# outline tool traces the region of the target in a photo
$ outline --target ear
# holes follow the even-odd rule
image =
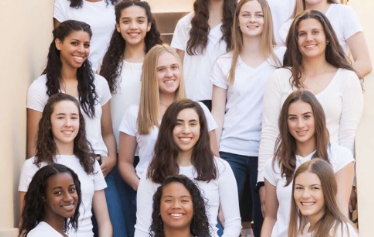
[[[148,33],[150,31],[151,27],[151,22],[148,22],[147,31]]]
[[[55,40],[55,45],[58,50],[61,50],[62,44],[61,40],[57,38]]]
[[[116,29],[118,33],[122,33],[120,32],[120,28],[119,24],[116,23]]]

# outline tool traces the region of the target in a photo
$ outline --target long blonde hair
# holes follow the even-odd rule
[[[276,64],[280,67],[281,63],[275,54],[273,48],[276,45],[273,30],[273,24],[271,12],[268,4],[266,0],[241,0],[238,4],[236,8],[234,19],[232,34],[232,39],[233,43],[232,52],[233,56],[232,61],[228,77],[229,84],[233,84],[235,79],[235,72],[239,55],[243,49],[243,36],[239,26],[239,16],[242,6],[246,3],[250,1],[257,1],[260,3],[264,16],[264,29],[261,36],[261,50],[265,57],[267,58],[271,57]]]
[[[159,127],[159,120],[161,119],[159,113],[160,98],[159,95],[159,87],[157,77],[157,68],[158,60],[161,55],[165,53],[169,53],[173,55],[176,59],[180,70],[180,83],[178,88],[175,92],[175,100],[186,99],[185,86],[183,76],[183,71],[181,61],[178,55],[175,50],[168,46],[164,45],[156,45],[148,52],[144,60],[141,79],[142,80],[140,101],[137,122],[138,133],[144,135],[149,134],[153,126]]]
[[[293,13],[292,14],[290,19],[291,19],[295,18],[298,14],[306,10],[305,1],[306,0],[296,0],[296,1]],[[330,4],[340,4],[335,0],[328,0],[326,1]]]

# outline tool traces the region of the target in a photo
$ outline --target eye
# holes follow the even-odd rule
[[[177,65],[172,65],[172,67],[170,68],[174,69],[178,69],[180,67]]]
[[[122,23],[127,24],[129,23],[129,20],[123,20]]]
[[[76,192],[76,188],[74,187],[73,187],[69,189],[69,192],[72,193]]]
[[[197,124],[197,122],[191,122],[190,125],[192,126],[196,126]]]
[[[189,203],[189,200],[183,200],[180,202],[185,203]]]
[[[319,32],[319,30],[313,30],[312,33],[314,34],[318,34]]]
[[[293,121],[296,120],[296,117],[289,117],[289,120]]]
[[[78,43],[77,41],[73,41],[75,42],[70,43],[75,46],[79,44]]]
[[[312,187],[312,190],[319,190],[321,188],[317,187]]]
[[[62,120],[60,119],[64,119],[64,116],[57,116],[57,119]]]
[[[242,16],[244,17],[248,17],[251,16],[247,13],[243,13]]]
[[[90,46],[90,44],[89,43],[85,43],[84,46],[85,48],[89,48]]]
[[[307,33],[304,32],[299,32],[299,37],[303,36]]]
[[[171,203],[172,201],[172,199],[165,199],[164,202],[167,203]]]
[[[295,190],[302,190],[304,188],[300,187],[295,187]]]
[[[145,22],[145,20],[143,19],[139,19],[138,22],[139,23],[141,24]]]
[[[255,15],[260,18],[264,17],[265,16],[261,13],[259,13]]]
[[[306,119],[308,119],[312,116],[308,115],[305,115],[304,118]]]
[[[62,194],[62,192],[61,191],[57,191],[53,193],[55,194],[54,195],[58,196]]]

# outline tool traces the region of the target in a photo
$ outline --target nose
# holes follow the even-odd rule
[[[175,200],[172,205],[173,210],[174,209],[176,209],[180,208],[180,202],[177,200]]]
[[[130,28],[132,29],[136,28],[137,25],[135,21],[132,21],[130,24]]]
[[[187,124],[183,126],[183,131],[181,131],[185,134],[189,134],[190,132],[190,128],[189,124]]]
[[[65,193],[63,197],[64,201],[67,202],[71,202],[73,199],[72,195],[70,194],[72,193],[66,192]]]
[[[302,196],[305,200],[306,199],[310,197],[310,194],[308,188],[305,188],[302,194]]]
[[[306,40],[309,41],[313,39],[312,36],[312,34],[311,33],[307,33]]]
[[[168,77],[172,77],[173,76],[173,72],[171,68],[168,68],[166,71],[166,76]]]
[[[300,128],[304,126],[304,121],[302,119],[298,119],[297,123],[297,127]]]
[[[70,127],[72,123],[72,120],[70,118],[66,118],[65,122],[65,126]]]
[[[80,44],[78,47],[78,51],[80,52],[84,52],[85,50],[85,48],[83,44]]]

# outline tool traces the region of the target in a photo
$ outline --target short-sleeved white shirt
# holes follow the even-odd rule
[[[27,237],[63,237],[63,235],[62,235],[51,226],[47,223],[43,221],[40,221],[35,228],[30,231],[27,235]]]
[[[154,152],[154,148],[158,135],[159,129],[155,125],[151,130],[149,134],[142,135],[138,133],[137,126],[137,119],[138,115],[139,105],[131,105],[125,113],[122,120],[119,130],[120,132],[125,133],[131,136],[136,137],[137,144],[139,152],[139,162],[135,168],[137,176],[141,177],[143,172],[146,170],[153,156]],[[200,106],[203,108],[206,118],[208,126],[208,131],[214,130],[217,126],[213,117],[210,113],[208,109],[204,104],[199,102]]]
[[[245,156],[258,156],[259,145],[260,141],[262,122],[262,104],[265,88],[268,80],[271,74],[276,68],[277,63],[273,61],[270,57],[256,68],[249,67],[239,56],[235,72],[235,82],[230,86],[228,79],[229,72],[232,60],[232,53],[230,52],[219,57],[214,65],[210,79],[214,85],[227,90],[227,100],[226,104],[219,150],[225,152],[237,154]],[[285,47],[275,48],[275,53],[280,62],[282,63]]]
[[[342,227],[340,225],[337,227],[336,234],[335,236],[340,237],[348,237],[348,233],[349,233],[349,237],[357,237],[359,236],[357,231],[356,230],[352,225],[348,223],[347,226],[343,225],[343,230]],[[310,227],[310,223],[308,223],[304,228],[303,233],[297,237],[316,237],[318,236],[314,236],[312,231],[309,233],[308,231]],[[333,236],[334,233],[333,233],[335,226],[330,230],[329,235],[332,236]],[[347,231],[347,227],[348,225],[348,229]]]
[[[210,182],[194,180],[196,176],[196,169],[192,166],[179,166],[179,174],[187,176],[190,179],[199,187],[202,195],[207,200],[206,210],[211,230],[211,236],[218,237],[216,225],[219,207],[221,205],[225,220],[225,228],[222,237],[235,237],[240,235],[241,227],[241,222],[239,206],[237,186],[234,174],[229,164],[224,160],[216,157],[214,158],[218,172],[218,177],[214,180],[208,181]],[[152,220],[152,212],[153,196],[160,184],[155,183],[146,177],[146,172],[144,172],[139,184],[137,196],[137,218],[135,228],[135,237],[149,237],[149,230]]]
[[[203,54],[193,55],[189,55],[187,52],[187,43],[190,37],[189,33],[192,27],[191,24],[191,20],[194,14],[193,11],[179,20],[176,27],[171,44],[171,47],[184,51],[183,68],[187,97],[193,100],[199,101],[212,99],[212,84],[209,78],[214,63],[218,57],[226,52],[226,43],[222,38],[221,23],[212,29],[211,28],[208,37],[208,42],[205,50]]]
[[[100,166],[97,161],[95,161],[94,170],[93,174],[87,174],[83,167],[80,163],[78,158],[74,155],[66,156],[68,155],[55,155],[55,163],[61,164],[66,166],[73,170],[77,175],[79,179],[81,184],[82,202],[79,209],[80,215],[79,217],[78,230],[77,232],[72,231],[71,233],[68,233],[69,237],[82,236],[88,237],[88,236],[92,237],[93,236],[91,219],[92,215],[91,208],[92,210],[92,202],[94,191],[102,190],[106,188],[107,186],[101,170]],[[35,164],[35,157],[31,157],[24,162],[22,169],[20,178],[18,191],[23,192],[27,192],[30,183],[32,179],[35,174],[40,168]],[[41,167],[48,165],[45,162],[40,163]]]
[[[292,188],[292,182],[285,188],[286,178],[281,176],[281,170],[277,160],[274,164],[271,158],[266,164],[264,174],[265,179],[272,185],[276,187],[276,192],[277,198],[279,205],[277,213],[277,220],[273,228],[271,237],[282,237],[287,236],[288,231],[289,217],[290,212],[291,208]],[[355,162],[352,154],[347,148],[340,146],[336,144],[332,144],[328,150],[328,158],[330,162],[335,173],[336,173],[351,162]],[[296,170],[299,166],[308,161],[312,158],[314,152],[305,157],[296,156]]]
[[[107,81],[99,75],[95,75],[94,86],[95,84],[95,90],[98,96],[97,101],[94,106],[95,110],[95,116],[92,118],[88,117],[86,113],[81,109],[86,125],[86,132],[87,140],[90,142],[93,149],[96,154],[100,154],[104,156],[108,156],[108,150],[103,140],[101,130],[101,126],[102,106],[106,104],[111,98],[111,96]],[[49,98],[47,94],[47,88],[46,84],[47,80],[46,75],[42,75],[33,82],[30,86],[27,93],[27,108],[40,112],[43,112],[45,106]],[[61,89],[60,92],[65,93]]]
[[[54,14],[53,18],[61,22],[68,20],[75,20],[84,22],[90,25],[92,31],[92,35],[90,47],[90,52],[89,59],[92,64],[93,70],[95,70],[97,65],[104,55],[107,50],[113,32],[115,28],[115,17],[114,6],[109,1],[108,5],[105,0],[103,0],[96,2],[91,2],[83,0],[83,4],[81,8],[74,8],[70,7],[70,0],[55,0],[54,7]]]
[[[357,15],[352,8],[346,5],[340,4],[331,4],[325,15],[330,22],[335,32],[339,42],[343,49],[346,54],[348,54],[349,49],[347,41],[350,37],[359,32],[363,31],[361,24]],[[283,45],[284,45],[288,34],[288,32],[292,23],[293,19],[289,20],[280,28],[279,33]]]

